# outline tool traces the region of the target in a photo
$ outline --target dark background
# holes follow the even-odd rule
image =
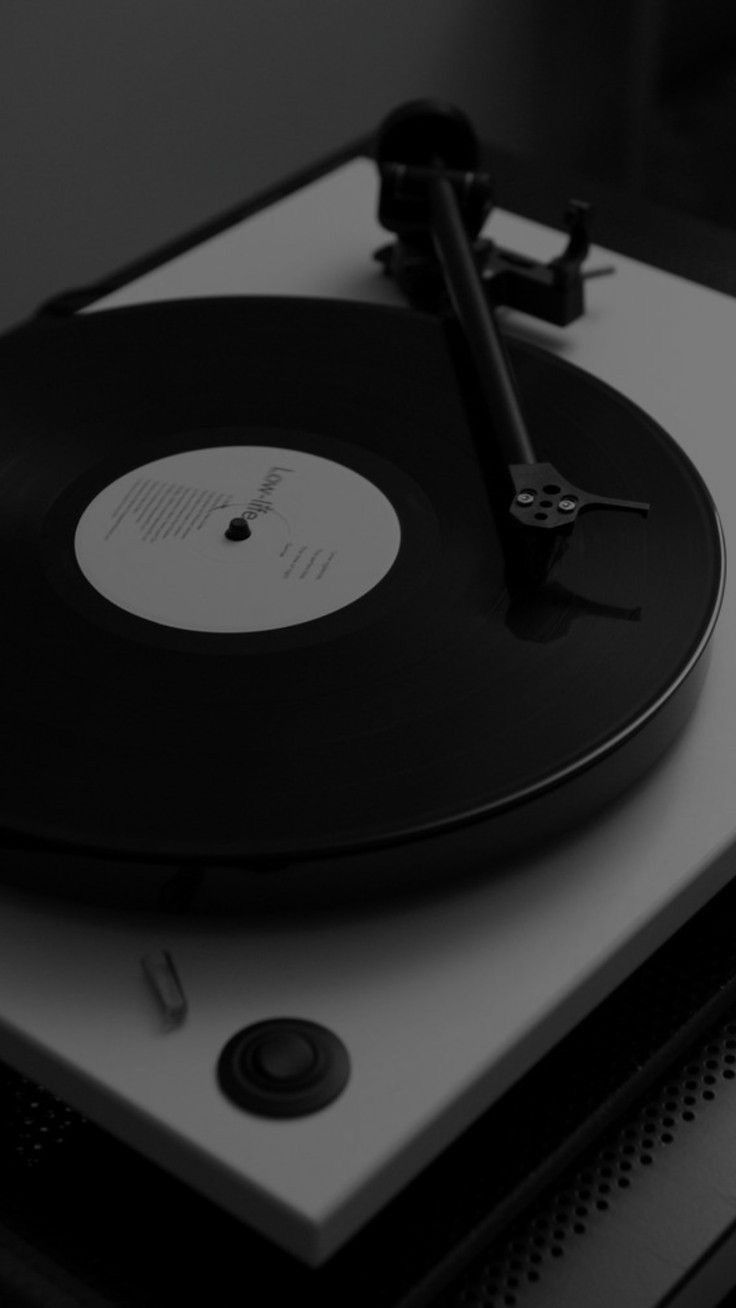
[[[733,163],[736,134],[736,8],[730,0],[554,0],[311,0],[127,0],[124,5],[87,0],[5,0],[0,15],[0,154],[3,182],[0,210],[0,328],[21,319],[49,296],[68,287],[95,280],[369,130],[396,104],[421,95],[451,99],[472,115],[482,137],[566,171],[570,169],[736,227],[736,184]]]

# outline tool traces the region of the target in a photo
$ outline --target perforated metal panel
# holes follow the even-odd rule
[[[34,1082],[0,1065],[0,1118],[3,1141],[3,1153],[8,1161],[28,1169],[35,1169],[47,1164],[58,1148],[72,1142],[74,1135],[85,1125],[85,1119],[67,1104]]]
[[[717,1101],[731,1122],[730,1136],[736,1132],[736,1021],[730,1019],[717,1028],[699,1048],[657,1087],[655,1092],[572,1171],[523,1221],[516,1224],[505,1239],[491,1247],[452,1289],[437,1300],[437,1308],[519,1308],[544,1304],[546,1308],[556,1308],[570,1291],[570,1278],[559,1276],[560,1263],[577,1264],[587,1277],[591,1304],[625,1303],[634,1304],[629,1290],[623,1299],[626,1269],[618,1266],[619,1283],[607,1287],[595,1278],[596,1246],[601,1253],[601,1278],[612,1273],[606,1249],[606,1223],[628,1224],[627,1201],[632,1190],[661,1170],[666,1154],[684,1143],[683,1138],[697,1123],[705,1127]],[[661,1297],[652,1297],[652,1285],[646,1284],[646,1303],[675,1302],[670,1296],[678,1292],[667,1282],[683,1280],[677,1271],[663,1267]],[[674,1239],[676,1227],[665,1200],[660,1217],[671,1226]],[[718,1137],[708,1132],[713,1150],[723,1131],[724,1113],[719,1114]],[[736,1210],[736,1155],[734,1151],[732,1205]],[[671,1187],[673,1172],[669,1166],[663,1184]],[[657,1258],[656,1239],[651,1239],[652,1257]],[[634,1263],[640,1255],[635,1246],[630,1255]],[[688,1150],[687,1166],[692,1168],[692,1152]],[[701,1300],[703,1306],[718,1300]]]

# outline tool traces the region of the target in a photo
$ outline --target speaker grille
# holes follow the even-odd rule
[[[437,1308],[522,1308],[535,1299],[536,1288],[557,1261],[574,1253],[577,1242],[596,1230],[644,1170],[656,1168],[658,1159],[697,1118],[707,1112],[717,1097],[727,1093],[736,1101],[736,1020],[727,1020],[677,1068],[593,1150],[524,1219],[513,1226],[506,1239],[490,1247],[449,1291],[436,1300]]]
[[[66,1103],[33,1081],[0,1064],[0,1155],[4,1168],[16,1166],[32,1172],[48,1164],[60,1147],[76,1143],[87,1121]]]

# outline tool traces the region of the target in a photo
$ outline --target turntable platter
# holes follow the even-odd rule
[[[544,586],[515,586],[505,537],[479,471],[471,429],[476,416],[448,324],[418,312],[320,300],[223,298],[142,306],[32,325],[7,337],[1,345],[3,428],[0,446],[3,732],[0,824],[9,837],[137,861],[231,863],[247,876],[290,861],[334,859],[470,831],[488,852],[535,843],[570,820],[579,821],[631,783],[676,735],[694,699],[724,587],[723,542],[712,500],[692,464],[665,432],[611,387],[531,346],[511,344],[513,363],[539,453],[581,484],[652,504],[646,521],[611,512],[583,516]]]

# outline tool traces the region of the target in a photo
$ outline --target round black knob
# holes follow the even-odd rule
[[[318,1061],[318,1052],[311,1041],[293,1029],[278,1029],[265,1035],[254,1044],[251,1057],[252,1067],[264,1082],[289,1088],[302,1083],[305,1077],[311,1076]]]
[[[274,1018],[245,1027],[229,1040],[218,1058],[217,1076],[220,1089],[236,1105],[261,1116],[286,1118],[306,1115],[325,1107],[341,1093],[349,1078],[350,1066],[348,1053],[342,1041],[329,1029],[313,1022],[297,1018]]]

